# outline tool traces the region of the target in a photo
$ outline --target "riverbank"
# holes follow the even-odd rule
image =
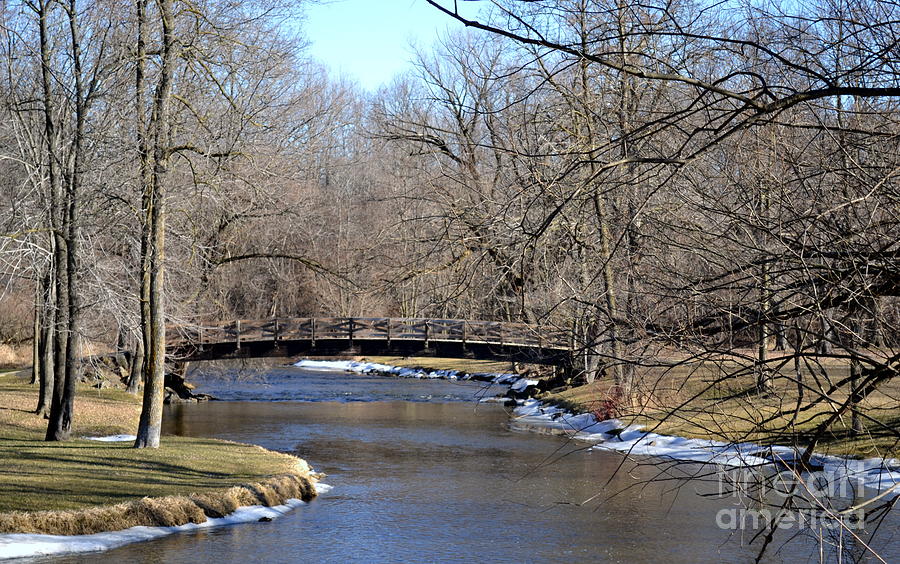
[[[32,412],[36,398],[36,387],[29,385],[25,372],[0,374],[0,511],[0,533],[85,534],[132,528],[136,526],[175,527],[223,518],[244,506],[280,506],[293,499],[307,501],[315,497],[316,476],[302,459],[254,446],[219,440],[164,436],[160,449],[132,449],[130,441],[98,441],[87,438],[133,433],[141,410],[139,399],[120,390],[81,388],[76,399],[73,440],[61,443],[43,442],[46,421]]]
[[[630,404],[616,396],[613,378],[598,378],[595,382],[550,394],[538,395],[538,399],[572,413],[594,413],[601,419],[616,417],[630,425],[637,425],[658,434],[696,439],[710,439],[727,443],[755,443],[762,446],[789,445],[802,449],[811,439],[820,424],[830,419],[847,400],[847,390],[827,391],[831,383],[849,378],[849,365],[832,359],[820,360],[812,369],[804,368],[802,373],[807,389],[799,393],[792,368],[783,368],[783,373],[774,378],[774,390],[764,394],[757,392],[755,372],[732,361],[673,361],[672,366],[641,367],[636,373],[635,397]],[[900,378],[884,383],[860,404],[864,433],[854,433],[849,411],[838,417],[816,441],[815,450],[825,455],[888,459],[900,457]]]
[[[153,540],[167,535],[194,531],[202,529],[246,523],[272,520],[281,516],[305,503],[296,499],[291,499],[281,505],[267,507],[259,505],[240,507],[226,517],[216,518],[209,518],[200,523],[188,523],[176,526],[138,526],[123,530],[74,536],[35,534],[16,534],[0,535],[0,558],[17,558],[106,551],[133,543]]]
[[[303,359],[293,365],[308,370],[343,371],[364,374],[376,374],[404,378],[462,380],[468,380],[485,383],[489,385],[504,385],[516,396],[524,397],[534,392],[541,383],[541,379],[510,372],[515,368],[512,363],[458,359],[427,359],[391,357],[374,357],[357,360],[321,360]],[[482,397],[482,401],[504,401],[511,398]]]
[[[613,382],[603,380],[553,393],[536,393],[536,398],[520,401],[510,425],[515,429],[560,434],[593,444],[592,448],[665,459],[670,461],[709,464],[727,468],[764,468],[814,470],[830,479],[845,480],[891,498],[900,495],[900,461],[896,457],[896,442],[886,443],[871,436],[853,438],[832,435],[812,457],[806,468],[796,467],[802,451],[798,442],[777,443],[787,437],[798,441],[813,424],[808,420],[787,430],[776,426],[782,421],[774,419],[765,426],[753,422],[766,419],[752,414],[771,412],[779,398],[734,394],[734,388],[753,384],[736,378],[728,381],[725,387],[707,385],[712,375],[700,373],[689,385],[680,380],[681,374],[666,373],[670,389],[662,377],[654,382],[655,399],[639,402],[639,407],[627,407],[609,394]],[[406,368],[367,361],[300,361],[296,366],[421,378],[478,379],[449,360],[436,369],[427,368],[427,359],[405,359]],[[526,390],[537,382],[515,374],[480,374],[482,380]],[[893,396],[889,389],[870,398],[866,408],[877,410]],[[879,456],[862,455],[873,451]]]
[[[557,433],[592,444],[594,449],[615,451],[627,456],[641,456],[652,457],[676,463],[698,463],[725,469],[743,468],[765,470],[766,468],[800,474],[811,471],[829,487],[841,481],[846,481],[861,493],[863,487],[873,494],[883,494],[887,500],[900,495],[900,461],[896,458],[868,458],[864,459],[815,453],[806,467],[799,466],[800,451],[793,447],[782,445],[762,445],[749,442],[726,442],[705,438],[691,438],[661,434],[647,430],[641,425],[629,424],[616,418],[599,421],[590,413],[572,413],[532,398],[514,410],[513,429]]]

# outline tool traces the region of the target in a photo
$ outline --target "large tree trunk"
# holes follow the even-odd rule
[[[38,383],[40,378],[40,354],[41,346],[40,342],[42,313],[44,306],[42,280],[36,277],[35,286],[33,317],[32,350],[32,364],[30,385],[34,385]]]
[[[135,448],[155,448],[159,446],[164,393],[165,371],[165,316],[164,299],[165,197],[164,184],[168,166],[169,118],[169,107],[174,69],[174,19],[171,0],[160,0],[158,4],[162,26],[162,57],[158,83],[154,99],[152,120],[153,142],[153,164],[151,178],[150,199],[145,228],[148,234],[149,276],[142,276],[142,282],[148,282],[148,287],[142,290],[142,296],[147,295],[149,303],[149,317],[142,327],[147,342],[145,380],[142,409]],[[142,9],[139,4],[139,18],[143,18]]]
[[[67,245],[66,260],[62,266],[65,273],[67,308],[65,323],[65,349],[64,362],[56,365],[62,368],[62,379],[57,369],[54,390],[54,397],[47,434],[47,440],[67,440],[71,435],[77,379],[80,374],[81,362],[80,323],[81,309],[79,289],[80,252],[79,247],[80,241],[79,222],[83,151],[86,119],[86,101],[83,80],[81,41],[78,17],[79,11],[76,0],[71,0],[66,8],[71,50],[72,72],[74,76],[74,93],[75,127],[72,143],[72,154],[66,176],[66,199],[61,211],[64,215],[64,229]]]
[[[884,315],[882,303],[882,298],[877,296],[872,298],[871,303],[872,317],[873,315],[868,341],[873,347],[881,347],[885,346],[884,331]]]
[[[40,346],[38,363],[39,373],[39,393],[38,402],[35,413],[48,418],[52,401],[52,393],[54,386],[54,373],[53,358],[55,317],[53,303],[55,294],[53,287],[52,262],[46,272],[42,281],[42,300],[40,333],[38,337]]]
[[[606,313],[606,323],[599,319],[585,324],[589,327],[594,324],[605,325],[607,329],[611,366],[614,382],[620,393],[626,397],[630,394],[630,385],[623,370],[621,343],[618,326],[619,316],[616,297],[618,289],[613,269],[610,220],[604,195],[595,191],[592,195],[592,202],[597,225],[597,234],[599,238],[603,285],[603,297]],[[582,61],[580,67],[580,80],[581,98],[586,107],[583,115],[592,116],[591,106],[595,102],[589,82],[587,61]],[[594,125],[589,117],[582,124],[585,143],[592,155],[596,144]],[[580,32],[583,47],[587,45],[588,37],[587,25],[584,19],[586,15],[583,10],[579,15],[582,19]],[[593,180],[597,174],[596,158],[589,158],[589,179]],[[586,377],[588,382],[593,382],[601,363],[597,363],[596,370],[587,370]],[[585,345],[589,350],[593,350],[597,344],[592,337]],[[593,336],[603,331],[589,331],[585,334]]]
[[[65,398],[66,392],[66,380],[69,374],[68,357],[68,347],[70,343],[68,331],[69,326],[68,271],[68,252],[64,250],[57,252],[56,283],[56,332],[54,340],[54,377],[52,398],[47,431],[45,439],[51,441],[68,440],[71,427],[71,411],[67,409],[68,403]],[[57,247],[66,247],[67,243],[63,237],[57,243]]]
[[[832,352],[834,339],[836,338],[836,333],[834,329],[834,323],[831,310],[826,310],[820,315],[821,323],[821,327],[818,340],[816,346],[817,353],[821,355],[830,355]]]
[[[143,380],[144,372],[144,363],[145,353],[143,335],[135,342],[135,349],[132,355],[129,377],[126,389],[126,392],[133,394],[137,393]]]
[[[769,328],[767,321],[771,302],[770,289],[770,275],[768,265],[763,264],[761,268],[761,274],[758,327],[757,360],[757,392],[763,394],[771,393],[774,388],[773,374],[768,364],[768,347],[770,335]]]
[[[51,47],[48,29],[48,20],[52,3],[42,0],[38,7],[42,69],[42,86],[44,125],[46,142],[48,179],[50,184],[51,225],[54,239],[55,333],[53,341],[55,374],[46,440],[51,441],[68,439],[71,422],[71,413],[66,410],[65,393],[65,377],[69,336],[69,269],[68,212],[64,196],[60,152],[58,147],[51,73]]]

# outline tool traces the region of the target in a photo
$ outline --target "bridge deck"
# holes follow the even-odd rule
[[[170,354],[183,360],[209,360],[219,358],[314,355],[326,356],[347,354],[358,355],[440,356],[559,364],[568,361],[571,349],[568,333],[559,329],[516,323],[443,319],[397,318],[292,318],[287,319],[245,320],[199,325],[175,325],[167,327],[167,347]]]

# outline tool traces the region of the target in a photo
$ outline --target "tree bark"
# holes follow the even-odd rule
[[[53,266],[51,262],[44,275],[42,282],[43,291],[42,296],[43,306],[41,312],[41,323],[39,339],[40,346],[39,371],[39,393],[38,402],[35,413],[48,418],[51,405],[54,386],[54,375],[53,354],[55,330],[54,332],[55,318],[53,303],[55,294],[53,287]]]
[[[72,70],[74,77],[74,93],[75,128],[72,143],[72,151],[69,167],[66,173],[66,193],[64,210],[65,218],[65,235],[68,246],[64,265],[68,308],[65,329],[66,344],[65,363],[56,365],[62,367],[62,378],[57,370],[55,390],[54,399],[47,436],[48,440],[66,440],[70,438],[73,419],[76,384],[81,368],[81,343],[80,326],[81,308],[79,287],[80,267],[80,209],[82,166],[87,104],[83,76],[80,25],[78,19],[79,10],[76,0],[70,0],[66,9],[71,49]]]
[[[32,350],[32,364],[30,385],[34,385],[38,383],[40,378],[40,354],[41,346],[40,342],[41,328],[42,312],[44,305],[41,279],[36,277],[35,286],[33,317]]]
[[[44,126],[46,140],[48,177],[50,188],[51,223],[54,239],[55,333],[53,341],[54,351],[54,379],[48,426],[45,438],[49,441],[66,440],[70,434],[71,416],[65,396],[65,384],[67,368],[69,339],[69,269],[68,212],[64,196],[60,154],[58,146],[54,99],[51,72],[51,46],[48,28],[51,4],[48,0],[42,0],[38,6]]]
[[[831,355],[833,348],[833,341],[835,337],[834,325],[831,310],[825,310],[821,316],[821,329],[819,338],[816,345],[817,353],[821,355]]]
[[[152,121],[153,141],[153,163],[151,179],[150,206],[147,215],[149,250],[149,286],[145,293],[149,299],[149,318],[142,328],[148,343],[142,411],[135,446],[137,448],[155,448],[159,446],[164,393],[165,369],[164,249],[165,245],[165,198],[164,183],[168,168],[169,108],[174,71],[175,55],[174,19],[171,0],[159,0],[158,5],[162,27],[162,54],[159,78],[154,99]]]
[[[772,392],[774,385],[772,372],[768,365],[768,344],[770,335],[767,320],[771,303],[770,288],[770,277],[768,265],[763,264],[761,268],[761,276],[759,309],[757,355],[757,392],[763,394]]]
[[[135,343],[135,349],[133,352],[126,392],[133,394],[137,394],[144,375],[144,363],[145,353],[143,335]]]

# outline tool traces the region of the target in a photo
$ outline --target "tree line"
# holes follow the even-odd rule
[[[146,421],[140,442],[157,445],[166,321],[195,322],[245,317],[339,315],[491,319],[539,323],[571,332],[582,380],[613,380],[615,397],[640,398],[650,385],[643,376],[649,368],[705,359],[728,367],[729,377],[753,374],[757,394],[773,394],[786,381],[799,392],[798,417],[809,404],[835,406],[809,438],[810,449],[841,417],[852,417],[854,432],[898,432],[860,406],[897,375],[898,275],[897,14],[890,2],[643,2],[571,0],[428,3],[469,27],[417,52],[414,69],[373,94],[331,76],[305,55],[296,6],[271,0],[237,4],[139,0],[131,2],[7,2],[2,13],[3,106],[0,222],[5,334],[34,339],[43,410],[50,410],[52,438],[64,438],[72,410],[69,400],[85,342],[132,351],[132,390],[144,381]],[[849,375],[837,378],[823,368],[831,361],[848,363]]]
[[[446,244],[440,267],[448,302],[458,307],[460,287],[491,288],[478,293],[477,313],[570,326],[582,355],[586,379],[609,374],[624,397],[636,391],[636,372],[677,351],[693,359],[731,360],[755,374],[757,391],[766,395],[792,362],[815,373],[829,359],[849,362],[849,377],[811,385],[798,367],[789,377],[809,402],[836,402],[834,413],[819,424],[809,449],[839,417],[851,416],[855,434],[868,424],[860,402],[897,375],[898,270],[897,145],[897,11],[893,3],[827,1],[746,3],[579,1],[483,2],[491,7],[469,17],[456,2],[428,1],[437,9],[479,31],[447,42],[440,54],[421,57],[419,78],[405,95],[381,100],[382,136],[430,157],[431,206],[415,216]]]
[[[307,257],[307,239],[334,232],[330,224],[315,214],[335,200],[318,177],[323,174],[339,175],[353,157],[352,131],[360,108],[356,87],[328,79],[320,66],[303,55],[304,42],[295,24],[302,15],[291,2],[201,3],[172,0],[121,2],[31,0],[5,3],[0,14],[3,105],[1,247],[2,256],[4,340],[33,338],[34,380],[41,384],[37,412],[49,417],[47,440],[66,440],[71,432],[75,386],[88,351],[109,349],[131,353],[129,390],[143,389],[144,402],[136,447],[158,447],[165,372],[165,323],[226,317],[257,309],[280,315],[310,306],[305,288],[334,275],[331,267]],[[33,304],[33,324],[23,317],[22,302]]]

